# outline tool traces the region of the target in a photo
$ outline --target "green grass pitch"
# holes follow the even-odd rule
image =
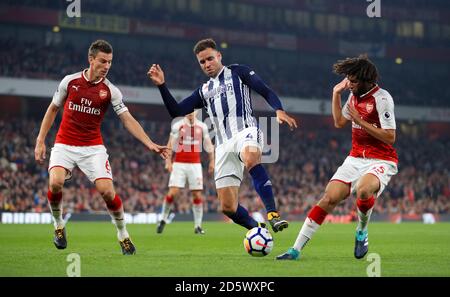
[[[68,248],[64,250],[57,250],[52,243],[53,230],[51,225],[0,225],[0,276],[66,276],[66,270],[68,265],[67,256],[72,253],[79,253],[81,261],[80,265],[81,276],[220,276],[224,277],[249,276],[367,276],[366,270],[370,262],[365,259],[359,260],[353,259],[354,232],[355,224],[326,224],[318,231],[305,249],[300,261],[275,261],[274,257],[283,252],[292,245],[301,226],[300,222],[291,223],[289,228],[280,233],[274,234],[274,248],[271,254],[262,258],[251,257],[244,251],[243,240],[246,230],[239,226],[220,222],[205,222],[204,227],[207,233],[203,236],[194,234],[192,222],[177,222],[167,225],[163,234],[155,234],[156,225],[128,225],[128,229],[137,248],[137,254],[133,256],[122,256],[116,237],[115,227],[110,223],[105,222],[87,223],[70,222],[67,226]],[[381,263],[381,276],[450,276],[450,223],[438,223],[434,225],[426,225],[419,223],[392,224],[388,223],[372,223],[369,227],[369,253],[376,253],[380,255]]]

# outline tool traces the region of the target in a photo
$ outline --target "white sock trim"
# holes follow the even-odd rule
[[[318,229],[321,226],[308,217],[307,217],[298,235],[293,248],[297,250],[302,250]]]

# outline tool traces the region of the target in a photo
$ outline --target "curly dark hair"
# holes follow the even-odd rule
[[[341,74],[355,76],[355,78],[362,82],[372,83],[376,83],[378,79],[378,72],[376,66],[368,59],[367,55],[362,55],[352,58],[345,58],[347,59],[337,61],[333,66],[334,72],[337,74]]]

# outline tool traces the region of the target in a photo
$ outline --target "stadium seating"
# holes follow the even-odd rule
[[[15,39],[0,39],[0,76],[11,77],[20,77],[61,80],[66,74],[78,72],[86,66],[86,55],[85,50],[78,50],[70,43],[55,47],[37,43],[27,42],[21,42]],[[239,59],[238,54],[226,53],[224,62],[230,64],[238,62],[249,65],[280,95],[307,99],[327,99],[333,85],[339,81],[340,77],[332,73],[332,60],[329,64],[321,63],[314,65],[300,61],[285,64],[268,62],[256,58],[251,60]],[[181,55],[169,52],[163,53],[154,52],[122,51],[116,48],[113,66],[108,77],[116,84],[123,85],[152,87],[146,75],[149,65],[156,63],[160,64],[167,73],[167,80],[172,88],[186,89],[193,90],[206,79],[200,71],[194,56],[189,52]],[[380,85],[391,92],[398,105],[435,106],[448,106],[446,98],[450,97],[450,90],[441,87],[441,81],[446,81],[447,73],[430,73],[426,76],[434,77],[433,81],[423,81],[423,72],[409,72],[402,69],[389,68],[389,73],[383,73],[382,67]]]
[[[329,179],[348,153],[351,144],[349,131],[319,129],[300,129],[293,133],[286,129],[281,129],[280,157],[276,163],[266,165],[272,179],[276,196],[282,213],[297,215],[304,214],[316,203]],[[449,140],[435,141],[431,147],[425,135],[420,135],[417,139],[399,132],[396,145],[400,158],[398,175],[394,176],[375,208],[375,212],[383,214],[401,213],[406,214],[419,214],[426,212],[441,214],[450,212],[450,180],[448,169],[450,165],[447,155],[450,150]],[[2,135],[0,139],[0,211],[48,211],[46,194],[48,185],[47,163],[43,166],[37,165],[34,160],[34,146],[41,119],[27,119],[18,117],[12,120],[0,120]],[[118,121],[107,120],[102,127],[105,144],[108,150],[117,192],[122,196],[125,208],[128,212],[158,212],[167,189],[168,174],[164,169],[164,162],[156,155],[150,153],[129,134]],[[71,180],[66,183],[64,191],[64,204],[67,211],[74,212],[101,212],[105,210],[104,202],[87,179],[80,171],[76,170]],[[263,210],[263,206],[253,189],[250,179],[247,175],[240,191],[240,201],[251,211]],[[164,144],[167,140],[170,124],[161,122],[141,121],[144,128],[154,140]],[[217,199],[212,177],[205,172],[205,212],[217,212],[219,204]],[[174,211],[180,213],[188,213],[192,210],[188,191],[183,191],[181,197],[175,202]],[[354,198],[347,200],[336,208],[335,214],[349,214],[354,208]],[[47,138],[47,149],[50,150],[56,132],[53,128]]]

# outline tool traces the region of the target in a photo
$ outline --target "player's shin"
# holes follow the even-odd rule
[[[239,204],[236,212],[235,213],[227,212],[224,211],[225,216],[226,215],[236,223],[248,229],[251,229],[258,226],[258,222],[251,217],[247,210]]]
[[[195,198],[193,201],[193,205],[192,210],[193,208],[194,224],[194,228],[199,227],[201,227],[203,214],[203,206],[202,199],[200,198]]]
[[[375,203],[375,199],[373,195],[367,199],[362,200],[364,199],[357,198],[356,202],[357,206],[357,210],[359,222],[358,223],[357,230],[363,231],[367,231],[367,229],[371,214]]]
[[[126,228],[126,224],[124,218],[124,211],[122,201],[120,197],[116,194],[114,198],[115,199],[109,200],[111,201],[106,201],[107,208],[112,220],[116,227],[118,231],[118,239],[121,241],[129,237],[129,235]]]
[[[328,213],[323,209],[317,205],[312,208],[307,217],[299,233],[294,245],[294,249],[298,251],[303,249],[323,222]]]
[[[170,212],[172,208],[173,202],[173,197],[169,195],[166,195],[164,199],[161,212],[162,214],[162,220],[166,221],[167,222]]]
[[[62,209],[62,192],[56,193],[52,193],[49,189],[47,195],[51,212],[54,219],[54,225],[55,229],[60,229],[64,228],[65,223],[62,217],[63,210]]]
[[[255,189],[261,198],[263,202],[266,209],[267,213],[276,212],[276,208],[274,196],[272,188],[272,184],[268,176],[266,171],[262,165],[258,164],[250,169],[249,172],[252,177]]]

